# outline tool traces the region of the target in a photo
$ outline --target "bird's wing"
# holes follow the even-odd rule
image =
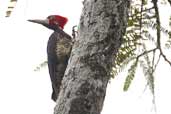
[[[59,93],[62,80],[67,66],[71,50],[72,46],[72,41],[70,36],[69,36],[65,33],[61,31],[55,31],[50,37],[48,43],[48,64],[50,76],[52,83],[52,87],[53,89],[52,98],[55,102],[57,98]]]

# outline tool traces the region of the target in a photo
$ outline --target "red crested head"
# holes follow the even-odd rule
[[[59,28],[64,29],[64,27],[68,20],[67,18],[59,15],[51,15],[47,17],[48,18],[44,20],[40,19],[27,20],[34,23],[40,24],[50,29],[54,30],[58,30]]]
[[[49,25],[59,25],[59,28],[60,26],[63,30],[64,28],[64,27],[68,20],[67,18],[59,15],[51,15],[46,18],[49,19]]]

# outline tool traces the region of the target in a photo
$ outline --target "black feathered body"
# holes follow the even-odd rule
[[[60,88],[63,77],[67,66],[71,51],[72,45],[72,40],[70,36],[60,29],[56,29],[52,35],[51,35],[49,39],[47,48],[48,60],[48,64],[49,72],[52,84],[53,91],[52,94],[52,98],[55,102],[57,98],[60,91]]]

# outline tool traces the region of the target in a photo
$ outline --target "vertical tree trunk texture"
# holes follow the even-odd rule
[[[102,109],[106,91],[107,85],[110,78],[110,72],[112,67],[114,63],[115,57],[120,46],[122,42],[122,38],[125,32],[126,28],[128,8],[129,4],[128,0],[84,0],[84,6],[80,21],[79,27],[78,36],[73,47],[69,63],[68,64],[62,84],[60,93],[57,102],[55,109],[54,114],[100,114]]]

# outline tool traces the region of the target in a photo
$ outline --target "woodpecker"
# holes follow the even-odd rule
[[[60,90],[61,83],[66,69],[70,55],[72,47],[72,37],[63,31],[64,27],[68,20],[67,18],[59,15],[50,15],[44,20],[35,19],[33,20],[27,20],[34,23],[40,24],[54,31],[50,37],[48,41],[47,48],[48,66],[53,91],[51,96],[52,100],[56,102],[57,99],[59,94]]]

